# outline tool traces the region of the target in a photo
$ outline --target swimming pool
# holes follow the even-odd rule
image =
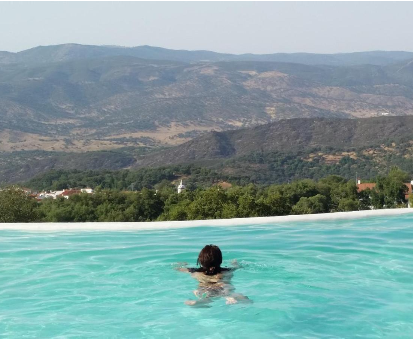
[[[233,227],[207,227],[119,232],[98,231],[90,232],[33,232],[0,229],[0,338],[413,338],[413,214],[401,216],[388,216],[332,221],[287,222]],[[226,305],[224,299],[216,299],[209,308],[193,308],[185,305],[184,301],[190,298],[198,283],[187,274],[173,270],[174,263],[187,261],[194,266],[197,254],[204,245],[209,243],[218,244],[222,250],[225,264],[236,258],[244,267],[234,273],[232,282],[237,291],[253,300],[253,304]]]

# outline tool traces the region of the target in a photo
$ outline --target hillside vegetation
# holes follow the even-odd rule
[[[204,135],[182,145],[160,151],[153,151],[149,148],[143,149],[124,149],[117,151],[79,153],[22,152],[8,153],[0,168],[0,177],[4,183],[11,182],[22,182],[38,175],[34,180],[37,184],[30,183],[38,189],[51,189],[53,183],[60,183],[69,186],[102,186],[106,188],[124,189],[133,184],[137,188],[144,184],[151,187],[163,180],[174,181],[182,176],[196,187],[224,181],[244,185],[250,183],[263,184],[282,183],[298,179],[309,178],[317,180],[328,175],[340,175],[347,179],[354,179],[357,174],[365,180],[388,172],[392,165],[396,165],[413,176],[413,117],[382,117],[380,118],[346,120],[310,119],[297,119],[280,121],[257,127],[224,132],[215,132]],[[197,169],[202,169],[208,173],[208,179],[201,179],[191,173]],[[161,178],[157,176],[167,170],[173,176]],[[46,173],[52,169],[60,171]]]

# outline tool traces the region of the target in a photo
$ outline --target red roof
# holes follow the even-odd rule
[[[403,183],[407,186],[408,190],[407,193],[405,195],[405,199],[408,200],[409,196],[412,192],[412,184],[410,183]]]
[[[360,183],[362,184],[357,184],[357,185],[358,192],[365,191],[363,190],[370,189],[370,190],[373,189],[376,185],[376,183]]]
[[[370,189],[370,190],[373,189],[376,185],[376,183],[360,183],[362,184],[357,184],[357,188],[358,192],[365,191],[363,190]],[[406,194],[405,195],[405,199],[407,200],[412,192],[412,184],[410,183],[404,183],[408,189]]]
[[[60,195],[63,196],[69,196],[77,194],[80,194],[81,192],[81,190],[74,189],[72,190],[68,190],[62,191],[64,192]]]

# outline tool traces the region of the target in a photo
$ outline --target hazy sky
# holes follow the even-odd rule
[[[177,49],[201,49],[232,53],[247,53],[306,52],[327,53],[377,50],[402,50],[413,51],[413,2],[178,2],[0,2],[0,51],[18,51],[41,45],[49,45],[73,42],[82,44],[131,46],[148,45]]]

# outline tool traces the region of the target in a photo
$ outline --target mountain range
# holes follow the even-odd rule
[[[60,44],[62,45],[40,46],[15,53],[0,51],[0,63],[7,64],[13,63],[36,64],[42,64],[87,59],[93,59],[105,57],[122,56],[134,57],[151,60],[163,60],[183,62],[187,63],[206,62],[229,61],[256,61],[279,62],[298,63],[310,65],[329,65],[336,66],[369,64],[376,65],[385,65],[409,59],[413,59],[413,52],[397,51],[377,51],[331,54],[297,53],[253,54],[252,53],[235,55],[237,54],[220,53],[201,50],[197,51],[181,50],[176,50],[150,46],[125,47],[117,46],[103,46],[72,44]]]
[[[178,145],[211,130],[220,131],[259,125],[283,119],[300,118],[355,118],[394,115],[402,116],[413,114],[413,52],[367,52],[325,55],[300,53],[296,54],[242,55],[223,54],[206,51],[179,51],[147,46],[128,48],[112,46],[67,45],[38,47],[17,53],[0,52],[0,151],[7,152],[29,150],[76,152],[104,150],[142,146],[152,147]]]
[[[380,51],[325,55],[304,53],[256,55],[252,54],[235,55],[204,51],[171,50],[147,46],[129,48],[112,46],[65,45],[39,47],[16,53],[0,52],[0,182],[7,183],[23,181],[53,169],[102,170],[136,169],[184,164],[193,164],[236,176],[248,176],[262,182],[289,180],[299,176],[316,176],[320,173],[340,172],[349,177],[357,168],[366,176],[373,176],[395,162],[408,170],[412,166],[413,96],[413,53]]]

